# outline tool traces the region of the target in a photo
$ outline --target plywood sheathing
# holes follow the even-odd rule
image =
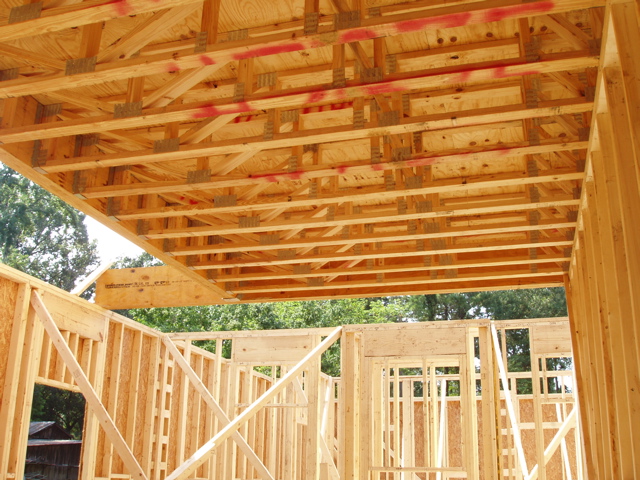
[[[5,4],[5,22],[0,25],[2,129],[2,161],[131,239],[211,292],[209,303],[264,301],[561,285],[572,244],[590,126],[604,2],[596,0],[371,3],[354,5],[343,2],[225,2],[123,0],[85,7],[43,3],[33,7]]]

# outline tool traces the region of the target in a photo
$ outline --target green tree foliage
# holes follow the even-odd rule
[[[260,304],[245,304],[172,308],[138,309],[130,310],[126,313],[133,319],[164,332],[187,331],[268,330],[277,329],[333,327],[346,324],[381,323],[390,321],[381,301],[369,301],[369,306],[366,310],[362,299],[346,299],[309,302],[291,302]],[[339,375],[339,345],[335,344],[323,357],[323,372],[332,375]],[[213,349],[213,343],[197,344],[206,349]],[[223,355],[228,358],[230,353],[226,345]]]
[[[484,316],[497,320],[558,317],[567,315],[567,308],[564,288],[543,288],[541,289],[530,289],[489,292],[483,292],[476,294],[478,307],[484,309]]]
[[[31,421],[54,421],[69,433],[76,439],[81,439],[84,419],[85,405],[85,400],[82,394],[75,392],[57,389],[52,387],[36,384],[34,391],[32,410],[31,417]]]
[[[0,163],[0,260],[4,263],[65,290],[71,290],[78,279],[89,273],[100,263],[95,242],[90,242],[84,222],[84,215],[51,194]],[[33,401],[32,421],[55,421],[77,438],[81,434],[85,409],[82,394],[36,385]]]
[[[0,261],[65,290],[71,290],[77,279],[89,273],[99,262],[95,242],[90,242],[83,221],[85,216],[62,201],[0,163],[0,244]]]

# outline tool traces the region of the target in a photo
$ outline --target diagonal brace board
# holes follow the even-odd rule
[[[514,443],[518,457],[518,461],[524,477],[528,479],[529,475],[527,466],[519,428],[512,399],[505,368],[503,361],[499,342],[495,325],[491,323],[491,331],[494,348],[494,351],[505,398],[505,402],[512,427],[514,439]]]
[[[252,404],[225,427],[218,432],[212,439],[207,442],[191,457],[169,475],[165,480],[182,480],[186,478],[198,468],[212,453],[214,448],[219,445],[228,438],[235,432],[246,422],[254,416],[276,395],[280,392],[307,367],[334,343],[339,339],[342,333],[342,327],[338,327],[322,342],[312,350],[295,366],[275,384],[264,393]]]
[[[179,366],[183,371],[196,390],[207,404],[211,408],[224,428],[231,422],[218,403],[178,349],[174,342],[168,336],[164,336],[163,341],[165,346]],[[259,472],[260,478],[274,480],[274,478],[252,448],[240,434],[236,430],[230,437],[235,441],[257,471]]]
[[[547,447],[544,452],[544,457],[543,461],[545,466],[551,459],[556,450],[568,433],[570,429],[574,427],[577,414],[577,407],[573,409],[566,418]],[[526,478],[526,480],[536,480],[538,477],[539,464],[536,464],[532,469],[530,473]]]
[[[34,290],[31,296],[31,304],[44,326],[54,346],[70,372],[85,398],[89,407],[99,420],[107,437],[113,445],[133,479],[149,480],[109,414],[66,342],[38,292]]]

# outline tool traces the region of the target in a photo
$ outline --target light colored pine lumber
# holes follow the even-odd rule
[[[507,379],[507,374],[502,356],[502,350],[497,335],[496,327],[492,323],[491,330],[493,344],[501,382],[503,387],[504,396],[506,408],[509,416],[509,420],[513,434],[514,442],[518,459],[518,469],[526,477],[530,474],[527,465],[521,439],[519,425],[516,416],[516,411],[511,396],[511,392],[509,388],[509,383]]]
[[[5,425],[5,428],[0,439],[2,447],[0,451],[0,476],[8,477],[10,472],[14,473],[15,466],[9,464],[9,456],[11,449],[15,447],[13,440],[15,424],[14,420],[17,408],[21,408],[17,404],[18,399],[14,392],[18,391],[18,384],[27,380],[20,377],[22,358],[20,351],[25,343],[29,310],[29,301],[31,293],[31,286],[27,283],[19,284],[14,310],[9,348],[3,356],[6,360],[7,364],[2,386],[3,390],[0,408],[0,424]]]
[[[185,478],[206,460],[212,449],[228,438],[246,421],[251,418],[267,403],[277,394],[286,388],[289,383],[307,367],[309,363],[316,359],[340,337],[342,332],[342,327],[339,327],[322,342],[310,352],[305,357],[302,361],[292,368],[274,385],[262,395],[249,407],[236,417],[227,425],[220,430],[213,438],[206,443],[191,457],[169,475],[167,476],[167,480],[176,480]]]
[[[224,429],[230,422],[229,418],[219,404],[212,395],[190,365],[187,360],[179,351],[171,339],[165,336],[162,341],[193,386],[205,402],[211,409],[217,418],[219,423]],[[274,478],[244,438],[238,432],[234,432],[231,436],[236,443],[259,473],[261,478],[270,479]]]
[[[208,46],[204,53],[208,55],[207,65],[212,61],[217,65],[233,60],[256,57],[276,53],[297,51],[336,44],[347,43],[364,35],[368,38],[379,38],[397,34],[400,28],[410,32],[420,30],[423,26],[417,19],[428,18],[430,28],[450,27],[484,23],[489,19],[520,18],[536,13],[556,13],[603,4],[595,0],[556,0],[552,2],[539,1],[530,3],[524,8],[513,8],[521,3],[516,0],[498,2],[490,0],[472,4],[475,8],[471,11],[466,3],[437,9],[400,14],[387,17],[371,17],[365,21],[363,26],[342,31],[341,35],[328,37],[319,34],[292,38],[288,32],[256,38],[225,50],[216,45]],[[27,82],[23,80],[9,81],[13,85],[0,88],[0,96],[10,96],[31,95],[35,89],[41,91],[54,91],[59,88],[67,88],[83,86],[137,76],[144,76],[166,72],[168,66],[174,66],[181,70],[203,66],[200,53],[176,57],[171,53],[144,59],[136,59],[105,64],[93,75],[80,74],[74,75],[45,75]],[[121,5],[108,2],[76,11],[54,14],[54,8],[40,18],[19,23],[0,26],[0,36],[8,40],[49,31],[55,31],[80,24],[93,23],[124,15]],[[156,3],[145,0],[131,0],[126,4],[128,13],[141,13],[159,8]],[[187,0],[163,0],[162,7],[167,8],[192,3]]]
[[[60,356],[69,367],[75,380],[86,399],[89,407],[98,418],[107,436],[122,459],[133,478],[147,480],[147,476],[142,470],[139,464],[100,399],[93,387],[65,342],[53,319],[49,313],[38,292],[34,290],[31,296],[31,303]]]

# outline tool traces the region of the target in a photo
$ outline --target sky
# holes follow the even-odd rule
[[[141,254],[143,250],[121,236],[90,217],[86,215],[85,222],[90,239],[97,239],[98,249],[102,262],[111,260],[121,256],[135,257]]]

